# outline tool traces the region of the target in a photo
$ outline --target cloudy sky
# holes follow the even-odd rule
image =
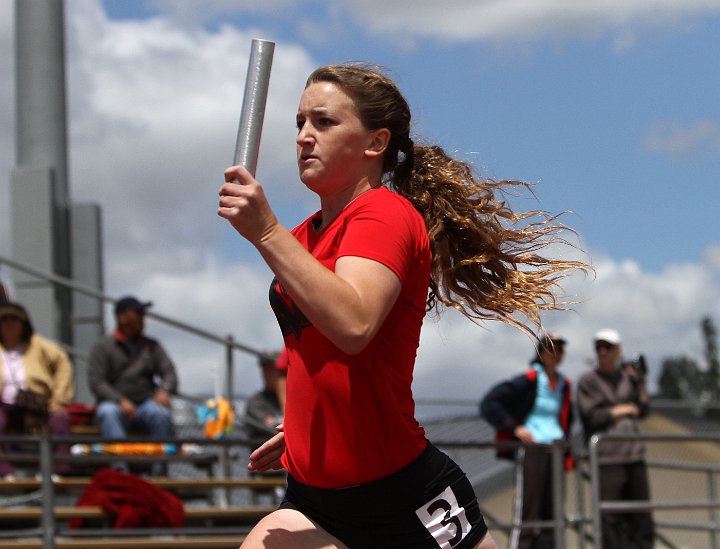
[[[575,229],[581,252],[569,252],[595,266],[596,276],[570,278],[565,291],[581,302],[570,311],[545,316],[546,327],[569,338],[565,372],[575,379],[589,367],[592,333],[603,326],[621,330],[626,354],[646,353],[654,383],[663,357],[682,354],[701,358],[700,320],[708,314],[720,323],[720,60],[720,0],[569,1],[565,0],[420,0],[389,2],[385,0],[245,0],[66,0],[66,21],[71,200],[78,203],[91,202],[102,206],[106,292],[117,297],[130,292],[155,302],[154,310],[260,349],[277,347],[281,340],[266,298],[271,276],[254,251],[216,215],[217,191],[233,153],[252,38],[275,41],[276,47],[257,175],[284,225],[293,226],[318,208],[316,199],[299,183],[294,163],[294,115],[305,78],[318,64],[363,59],[388,67],[413,107],[415,134],[474,164],[481,174],[495,178],[521,179],[532,184],[535,195],[510,197],[513,208],[566,212],[564,222]],[[532,354],[532,343],[520,332],[492,322],[479,327],[453,313],[427,321],[416,368],[415,395],[476,400],[497,380],[522,370]],[[14,161],[13,1],[0,2],[0,253],[10,257],[9,180]],[[180,369],[182,389],[192,394],[213,388],[211,371],[225,360],[223,350],[150,321],[147,331],[161,337]],[[251,356],[237,355],[236,391],[247,394],[259,386],[259,376]],[[11,272],[2,270],[0,276],[12,282]]]

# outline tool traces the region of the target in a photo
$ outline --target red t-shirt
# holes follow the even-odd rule
[[[271,289],[271,302],[284,336],[289,358],[284,426],[286,447],[282,462],[290,474],[304,484],[324,488],[336,488],[368,482],[394,473],[415,459],[426,447],[425,432],[415,418],[411,387],[413,370],[429,285],[431,255],[427,232],[421,216],[406,199],[382,187],[366,192],[348,205],[330,225],[318,235],[313,227],[314,215],[294,229],[293,234],[323,265],[332,270],[338,257],[354,256],[372,259],[390,268],[402,282],[401,293],[376,336],[362,352],[352,356],[344,353],[313,327],[275,280]]]
[[[283,348],[277,357],[274,364],[275,369],[283,374],[287,374],[289,363],[287,349]]]

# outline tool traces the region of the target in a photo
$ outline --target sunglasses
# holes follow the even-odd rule
[[[603,349],[607,350],[611,350],[616,346],[612,344],[607,342],[600,341],[600,342],[595,343],[595,350],[598,351]]]

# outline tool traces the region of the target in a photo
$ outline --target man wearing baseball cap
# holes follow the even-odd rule
[[[144,318],[146,310],[151,306],[152,302],[142,302],[133,296],[125,296],[115,303],[116,329],[114,333],[99,340],[91,350],[88,363],[88,376],[89,386],[97,400],[96,420],[100,426],[102,437],[117,439],[126,438],[128,430],[143,432],[153,438],[170,438],[173,433],[171,410],[171,395],[177,391],[178,381],[174,365],[159,342],[144,335]],[[152,471],[156,474],[163,474],[161,463]]]
[[[594,433],[625,434],[639,434],[638,420],[648,413],[648,397],[644,377],[621,367],[622,341],[619,331],[607,328],[598,331],[594,336],[594,343],[597,359],[597,368],[583,375],[577,384],[577,404],[587,442]],[[625,500],[646,501],[650,500],[649,484],[645,456],[645,446],[640,440],[625,439],[600,443],[598,448],[601,500]],[[650,549],[654,546],[654,527],[651,512],[633,512],[629,513],[603,513],[602,518],[602,547]]]
[[[245,407],[245,424],[248,435],[253,438],[257,438],[263,442],[276,432],[275,427],[282,422],[283,416],[280,396],[278,392],[278,381],[280,377],[286,375],[278,365],[278,361],[281,355],[280,351],[272,351],[260,356],[258,360],[263,380],[263,387],[249,398]],[[283,348],[283,356],[286,356],[286,352]]]

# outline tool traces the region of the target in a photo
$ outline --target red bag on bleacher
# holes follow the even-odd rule
[[[126,473],[110,468],[105,468],[96,473],[91,482],[78,499],[77,506],[100,506],[114,521],[113,528],[160,527],[182,527],[185,523],[185,512],[182,500],[170,492],[155,486],[136,475]],[[83,526],[83,519],[75,518],[68,521],[71,528],[79,528]]]
[[[83,425],[87,425],[91,424],[95,413],[95,408],[87,405],[81,402],[72,402],[64,407],[64,410],[69,414],[70,418],[71,426]]]

